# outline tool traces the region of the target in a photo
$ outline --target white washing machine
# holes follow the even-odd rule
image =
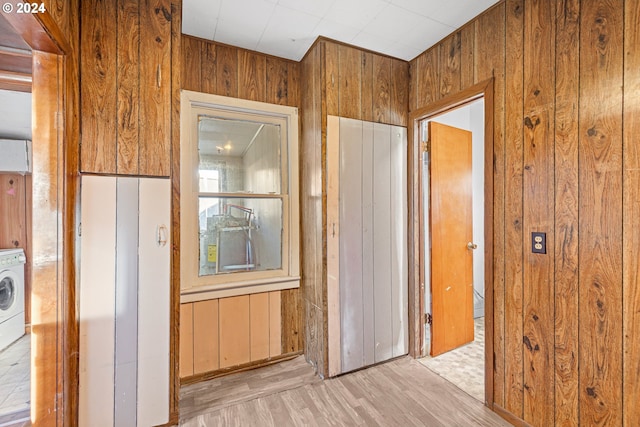
[[[0,350],[5,348],[25,334],[25,298],[24,275],[24,266],[26,259],[23,249],[5,249],[0,251]]]

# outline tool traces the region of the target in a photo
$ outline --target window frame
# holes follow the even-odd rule
[[[300,242],[299,217],[298,112],[297,108],[183,90],[181,94],[180,174],[180,277],[181,303],[201,300],[300,287],[300,265],[299,254]],[[211,196],[223,198],[275,198],[282,201],[282,251],[281,268],[272,270],[232,272],[222,274],[199,276],[200,233],[198,221],[200,196]],[[280,155],[281,189],[280,194],[230,193],[207,193],[199,191],[198,118],[202,116],[243,119],[249,117],[257,121],[279,124],[284,135]]]

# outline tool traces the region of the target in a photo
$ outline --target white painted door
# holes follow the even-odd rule
[[[83,176],[81,196],[80,325],[80,384],[79,411],[80,425],[103,426],[145,426],[166,424],[169,418],[170,259],[169,225],[170,221],[170,179]]]

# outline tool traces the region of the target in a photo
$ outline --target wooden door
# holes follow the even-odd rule
[[[430,188],[431,270],[432,317],[431,334],[431,356],[437,356],[474,340],[473,303],[473,250],[468,247],[468,243],[472,243],[472,138],[471,132],[430,121],[429,126],[430,146],[429,150]]]

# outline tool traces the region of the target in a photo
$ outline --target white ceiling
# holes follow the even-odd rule
[[[214,41],[299,61],[319,35],[405,60],[412,59],[497,2],[497,0],[183,0],[183,33]]]

